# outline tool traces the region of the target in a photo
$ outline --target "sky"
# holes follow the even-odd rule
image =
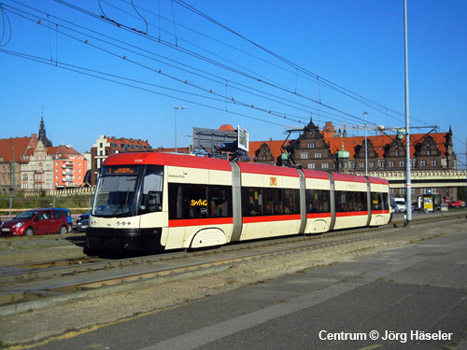
[[[70,144],[80,152],[90,150],[100,135],[148,140],[152,147],[174,147],[176,137],[178,148],[190,145],[193,127],[218,129],[221,124],[239,125],[249,132],[251,141],[286,138],[286,130],[303,128],[310,120],[321,126],[331,120],[340,130],[345,124],[349,134],[363,136],[363,123],[369,124],[368,135],[375,134],[377,126],[385,126],[387,134],[405,126],[403,0],[292,0],[288,1],[202,0],[132,0],[100,0],[1,0],[0,28],[0,138],[29,136],[38,132],[40,119],[43,115],[48,137],[54,145]],[[465,163],[467,128],[467,1],[407,0],[409,101],[410,133],[427,133],[435,126],[440,133],[452,129],[460,166]],[[174,107],[187,107],[177,111],[176,124]]]

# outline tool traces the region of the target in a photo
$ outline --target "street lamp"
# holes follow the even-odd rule
[[[365,175],[368,176],[368,155],[367,138],[367,134],[366,117],[368,113],[366,112],[364,112],[364,134],[365,152]]]
[[[175,111],[175,121],[174,119],[175,125],[175,143],[175,153],[177,153],[177,112],[179,109],[182,110],[188,108],[185,106],[180,106],[182,107],[176,106],[174,107],[173,107]]]

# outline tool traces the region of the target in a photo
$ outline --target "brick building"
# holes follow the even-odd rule
[[[99,137],[94,145],[91,149],[91,186],[96,184],[97,175],[105,159],[109,156],[116,153],[131,152],[143,152],[153,150],[147,140],[134,139],[130,138],[118,138],[111,136],[99,135]]]
[[[0,196],[7,195],[21,188],[21,164],[27,162],[27,152],[35,148],[38,142],[37,134],[33,134],[29,137],[19,137],[4,139],[0,139]]]
[[[400,138],[396,135],[380,135],[367,137],[367,163],[365,159],[365,140],[364,136],[348,137],[346,131],[337,133],[331,122],[327,122],[322,131],[317,126],[310,122],[296,139],[287,142],[270,140],[268,141],[250,142],[250,156],[256,162],[281,165],[293,165],[308,169],[364,175],[367,165],[369,175],[387,178],[390,182],[391,190],[394,196],[405,196],[405,184],[404,177],[406,157],[405,137]],[[412,173],[412,186],[414,196],[429,193],[436,193],[453,199],[457,199],[457,187],[465,186],[465,172],[457,169],[456,155],[453,150],[452,131],[444,133],[411,134],[410,141],[411,146],[410,153]]]
[[[27,192],[33,192],[43,190],[47,191],[81,187],[84,183],[84,178],[87,168],[87,161],[84,156],[70,146],[45,147],[42,141],[39,141],[36,147],[28,151],[27,156],[28,161],[21,164],[21,189]]]

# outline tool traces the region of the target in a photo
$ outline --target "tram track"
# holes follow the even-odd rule
[[[6,266],[11,272],[0,275],[0,285],[8,285],[9,283],[24,282],[49,278],[55,278],[68,275],[76,275],[82,273],[87,273],[95,271],[106,270],[131,266],[164,262],[192,257],[202,257],[217,254],[228,253],[285,244],[307,242],[311,240],[317,240],[325,238],[338,237],[361,233],[379,231],[389,226],[382,226],[380,227],[362,228],[328,232],[323,234],[311,235],[298,235],[257,240],[234,243],[216,248],[189,252],[185,251],[164,252],[153,255],[147,255],[139,257],[135,257],[114,259],[103,259],[96,256],[91,256],[80,258],[47,261],[13,265]]]
[[[32,269],[0,276],[0,285],[5,286],[0,296],[0,314],[7,311],[4,307],[13,306],[16,310],[19,304],[40,299],[62,296],[74,297],[73,295],[82,297],[84,293],[107,287],[128,284],[132,282],[158,279],[177,278],[185,274],[202,273],[215,269],[226,269],[235,264],[247,262],[276,256],[346,244],[394,235],[401,231],[396,227],[402,223],[400,220],[389,225],[379,227],[330,232],[322,235],[288,237],[271,240],[264,240],[224,246],[220,248],[204,251],[167,253],[142,257],[83,263],[65,267],[54,264],[41,263],[41,268]],[[449,219],[465,218],[465,214],[445,216],[412,222],[415,225]]]

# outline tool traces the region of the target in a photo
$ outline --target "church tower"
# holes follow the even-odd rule
[[[52,147],[52,142],[47,138],[44,123],[43,116],[41,116],[40,128],[38,134],[38,141],[42,141],[43,145],[46,147]]]

